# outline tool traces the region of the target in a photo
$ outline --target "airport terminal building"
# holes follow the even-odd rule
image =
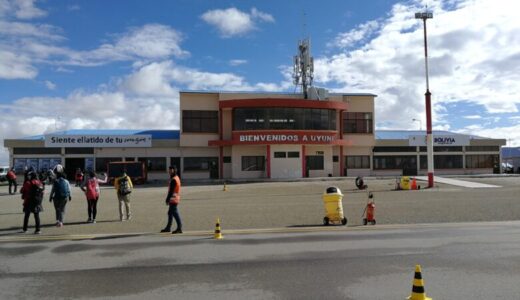
[[[63,164],[68,172],[74,172],[75,168],[92,169],[102,173],[110,161],[143,161],[148,171],[148,180],[167,179],[167,165],[177,165],[183,179],[285,179],[309,177],[422,175],[427,174],[425,132],[417,131],[376,131],[374,108],[377,95],[346,93],[317,94],[309,99],[303,99],[302,94],[278,93],[213,92],[181,91],[180,96],[180,130],[66,130],[39,136],[3,140],[9,152],[10,163],[20,173],[26,165],[39,169],[48,169],[58,163]],[[500,159],[500,150],[506,141],[502,139],[494,139],[441,131],[434,133],[434,158],[435,174],[477,174],[498,172]]]

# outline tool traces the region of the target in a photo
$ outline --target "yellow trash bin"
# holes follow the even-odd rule
[[[403,190],[410,190],[410,177],[408,176],[403,176],[401,177],[400,188]]]
[[[325,208],[325,213],[326,215],[323,220],[323,224],[327,226],[327,225],[335,223],[340,223],[343,225],[347,225],[347,219],[344,215],[342,204],[343,195],[338,187],[329,187],[323,195],[323,200]]]

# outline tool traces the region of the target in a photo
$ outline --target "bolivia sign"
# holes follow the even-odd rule
[[[433,135],[433,146],[466,146],[470,145],[470,141],[469,136],[461,135]],[[426,135],[410,135],[409,138],[409,146],[426,146]]]
[[[152,147],[152,135],[65,135],[45,135],[45,147],[98,147],[102,148],[115,147],[123,147],[127,148],[136,147]]]

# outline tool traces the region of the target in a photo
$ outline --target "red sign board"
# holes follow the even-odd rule
[[[334,144],[338,138],[336,132],[301,132],[297,131],[285,132],[256,132],[233,132],[232,139],[234,144]]]

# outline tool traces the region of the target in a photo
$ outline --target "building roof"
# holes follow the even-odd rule
[[[167,139],[179,140],[180,136],[180,130],[156,130],[122,129],[70,129],[72,130],[59,131],[48,133],[47,135],[113,135],[152,135],[152,139],[158,140]],[[425,135],[425,131],[413,130],[375,130],[375,140],[407,140],[412,135]],[[446,131],[433,131],[433,135],[437,135],[450,136],[448,135],[468,136],[472,139],[492,139],[474,135],[468,135]],[[37,135],[22,138],[20,139],[29,140],[43,140],[45,135]],[[516,156],[520,156],[520,147],[518,148],[503,148],[506,149],[511,149],[511,153],[516,154]]]
[[[502,147],[502,157],[505,158],[509,158],[520,157],[520,147]]]
[[[375,136],[376,140],[390,140],[409,139],[409,136],[414,135],[416,136],[421,135],[425,135],[427,131],[411,130],[375,130]],[[472,139],[492,139],[480,136],[463,134],[446,131],[437,131],[433,130],[433,135],[452,136],[468,136]]]
[[[70,129],[72,130],[58,131],[45,134],[48,135],[65,135],[63,136],[72,135],[152,135],[152,139],[159,140],[165,139],[169,139],[178,140],[180,136],[180,130],[149,130],[127,129]],[[30,140],[43,140],[45,135],[38,135],[23,138],[21,139]]]
[[[284,92],[279,92],[257,91],[218,91],[196,90],[183,90],[179,92],[182,93],[198,93],[221,94],[254,94],[283,95],[299,95],[302,93]],[[329,95],[334,95],[339,96],[337,95],[348,96],[368,96],[377,97],[377,95],[370,93],[329,93]]]

